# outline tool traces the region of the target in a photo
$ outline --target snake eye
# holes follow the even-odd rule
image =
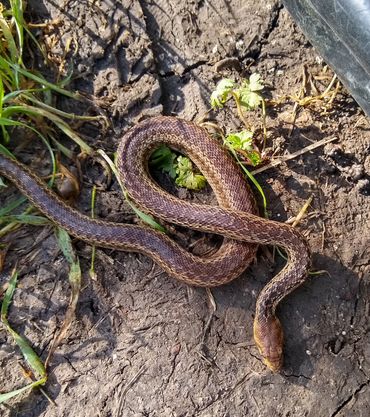
[[[266,366],[274,372],[280,371],[283,363],[283,330],[280,321],[275,316],[271,316],[263,319],[256,317],[254,324],[254,336],[255,342]]]

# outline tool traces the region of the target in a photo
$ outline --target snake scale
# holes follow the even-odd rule
[[[120,178],[134,204],[142,210],[165,221],[202,231],[215,233],[225,237],[219,249],[209,257],[198,257],[185,250],[165,234],[145,226],[109,222],[90,218],[64,203],[40,178],[19,162],[0,154],[0,174],[12,181],[45,216],[77,238],[95,245],[119,250],[140,252],[150,257],[170,275],[185,283],[196,286],[211,287],[227,283],[239,276],[255,257],[258,244],[276,245],[285,249],[288,256],[286,265],[263,289],[257,299],[254,323],[254,339],[265,364],[273,371],[281,370],[283,360],[283,333],[281,324],[275,313],[277,304],[294,289],[305,281],[310,264],[310,252],[305,238],[291,226],[259,217],[252,193],[237,165],[220,144],[209,136],[205,130],[194,124],[174,117],[156,117],[141,122],[126,133],[119,144],[117,162]],[[153,150],[161,144],[165,144],[189,156],[206,177],[216,196],[218,206],[204,205],[178,199],[165,191],[154,182],[148,171],[148,161]]]

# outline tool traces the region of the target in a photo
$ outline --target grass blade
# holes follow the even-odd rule
[[[31,116],[38,117],[44,117],[52,122],[69,137],[80,146],[81,150],[87,154],[90,155],[94,153],[93,149],[87,144],[71,129],[67,123],[58,116],[44,109],[39,108],[35,107],[25,104],[21,105],[13,106],[8,106],[3,112],[3,117],[7,120],[15,114],[19,113],[24,114]],[[31,128],[29,125],[21,124],[25,127]],[[21,123],[19,122],[13,122],[16,123]]]
[[[22,95],[23,96],[34,104],[35,104],[40,108],[42,108],[61,117],[67,118],[68,119],[77,120],[94,121],[103,119],[103,116],[87,116],[77,115],[73,113],[69,113],[65,112],[38,100],[34,98],[34,97],[27,93],[27,89],[26,91],[25,89]]]
[[[13,201],[6,206],[0,208],[0,217],[4,216],[11,212],[22,204],[27,201],[27,198],[22,196],[22,197],[19,198]]]
[[[22,62],[23,49],[24,39],[24,27],[25,25],[23,17],[23,4],[22,0],[10,0],[11,8],[17,32],[18,40],[18,49],[17,47],[18,63],[21,64]]]
[[[71,297],[65,316],[63,323],[59,331],[56,335],[53,341],[46,360],[45,363],[46,367],[55,351],[61,342],[65,337],[73,321],[78,301],[81,288],[81,271],[78,257],[76,255],[73,248],[70,237],[64,229],[58,228],[56,232],[58,243],[65,257],[70,265],[69,277],[69,281],[71,288]]]
[[[17,126],[32,130],[43,142],[47,148],[49,152],[51,158],[52,166],[52,172],[50,181],[49,186],[54,182],[55,177],[57,168],[54,153],[48,141],[45,136],[38,131],[38,130],[27,124],[6,118],[0,118],[0,124],[3,128],[4,125]],[[11,158],[15,159],[14,155],[9,152],[7,148],[0,144],[0,151]]]
[[[78,262],[78,260],[73,248],[70,237],[67,232],[63,229],[58,227],[57,232],[57,238],[59,246],[63,253],[69,264],[72,265]]]
[[[0,224],[5,223],[13,222],[17,223],[24,224],[39,226],[43,226],[49,224],[50,224],[50,222],[47,218],[40,216],[34,215],[20,214],[18,215],[0,216]]]
[[[20,349],[24,358],[30,366],[35,374],[36,374],[42,378],[46,378],[46,371],[44,365],[41,360],[29,344],[27,340],[12,329],[9,323],[7,318],[8,310],[12,300],[15,290],[17,283],[17,274],[16,270],[13,270],[9,283],[9,285],[5,293],[1,307],[1,321],[6,329],[12,336],[14,340]]]
[[[18,389],[7,393],[1,394],[0,395],[0,404],[5,402],[18,395],[38,385],[40,385],[40,383],[41,382],[37,381]]]
[[[61,94],[77,100],[78,100],[82,97],[77,93],[74,93],[64,89],[55,84],[52,83],[22,68],[18,65],[16,64],[8,63],[8,64],[14,71],[18,72],[24,76],[40,84],[41,85],[45,86],[52,90]],[[0,57],[0,65],[2,65],[4,60],[4,58]]]
[[[7,156],[13,159],[15,159],[14,155],[4,146],[0,143],[0,153],[2,153]]]
[[[4,87],[3,82],[1,76],[0,78],[0,117],[1,115],[3,106],[4,98]]]
[[[1,32],[5,39],[7,46],[8,49],[10,53],[10,60],[13,62],[18,62],[18,58],[19,56],[16,44],[9,26],[8,23],[1,13],[0,14],[0,24]]]
[[[140,219],[151,227],[160,231],[166,234],[166,230],[163,226],[156,222],[152,216],[145,213],[140,210],[131,202],[127,193],[126,191],[125,196],[126,200],[130,206],[131,208]]]
[[[262,198],[263,202],[264,216],[266,218],[268,218],[267,207],[267,200],[262,188],[256,179],[242,163],[238,157],[238,156],[234,149],[230,148],[229,149],[233,154],[238,163],[242,169],[255,186],[257,189]]]
[[[4,296],[0,311],[1,321],[6,321],[7,323],[7,315],[10,304],[14,294],[17,282],[18,275],[16,271],[14,270],[13,270],[9,283],[8,287]]]

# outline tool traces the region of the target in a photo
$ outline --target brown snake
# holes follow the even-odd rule
[[[98,246],[127,251],[141,252],[150,257],[170,275],[190,285],[209,287],[221,285],[231,281],[241,274],[255,257],[258,244],[276,245],[284,248],[288,256],[287,265],[262,290],[257,300],[254,324],[254,339],[266,365],[275,372],[282,367],[283,331],[279,320],[275,314],[276,305],[294,289],[305,281],[310,263],[309,247],[303,236],[291,226],[262,218],[258,216],[253,196],[239,168],[219,143],[211,138],[205,130],[191,123],[172,117],[159,117],[147,120],[134,127],[123,137],[118,149],[118,168],[120,177],[134,204],[144,211],[166,221],[206,232],[218,233],[226,238],[217,252],[208,257],[198,257],[188,252],[164,234],[145,226],[114,223],[90,218],[67,205],[24,165],[0,154],[0,173],[12,181],[45,216],[77,238]],[[206,177],[216,196],[219,206],[204,205],[181,200],[167,193],[154,182],[148,172],[148,162],[151,152],[161,144],[165,144],[188,155]]]

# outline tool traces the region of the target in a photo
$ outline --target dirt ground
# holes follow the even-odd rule
[[[308,110],[300,112],[292,133],[290,121],[292,103],[268,109],[269,145],[280,155],[294,152],[320,139],[334,137],[335,141],[257,176],[268,197],[271,218],[283,221],[296,214],[310,195],[314,197],[308,215],[299,226],[308,238],[313,251],[313,268],[328,273],[313,276],[283,302],[278,312],[285,330],[285,365],[281,374],[273,374],[265,369],[253,343],[252,326],[256,295],[282,265],[282,260],[272,264],[261,249],[256,263],[239,279],[228,285],[212,290],[217,307],[202,349],[201,343],[209,312],[207,293],[202,289],[188,287],[169,278],[142,255],[98,249],[96,262],[97,282],[88,277],[90,246],[82,242],[75,242],[84,272],[83,287],[74,324],[52,360],[46,391],[58,406],[53,406],[37,390],[0,407],[3,417],[27,416],[198,417],[285,416],[365,417],[370,415],[370,305],[369,228],[370,206],[370,124],[357,105],[346,93],[339,94],[329,114]],[[95,127],[82,126],[80,131],[92,146],[114,152],[121,135],[131,126],[148,116],[163,114],[194,120],[209,109],[209,96],[218,80],[225,76],[237,78],[255,70],[261,74],[272,97],[299,92],[303,63],[313,72],[323,69],[323,63],[278,1],[225,0],[205,1],[158,0],[149,2],[142,0],[31,0],[28,9],[33,23],[59,18],[59,26],[43,33],[56,41],[53,50],[55,61],[62,55],[65,45],[72,40],[67,59],[74,63],[74,88],[94,95],[98,104],[112,121],[113,130],[107,133]],[[0,277],[0,285],[9,278],[8,272],[17,260],[21,262],[22,272],[9,317],[14,328],[27,337],[41,357],[45,358],[54,334],[61,324],[70,294],[67,278],[68,266],[58,248],[52,229],[26,227],[8,237],[12,244],[7,260],[7,269]],[[27,383],[18,364],[22,357],[5,330],[0,330],[0,392],[7,392]],[[121,198],[118,186],[97,193],[99,217],[120,221],[135,221]],[[84,185],[79,208],[87,212],[94,166],[84,168]],[[217,120],[229,129],[237,129],[237,120],[220,114]],[[80,112],[79,103],[60,102],[71,111]]]

